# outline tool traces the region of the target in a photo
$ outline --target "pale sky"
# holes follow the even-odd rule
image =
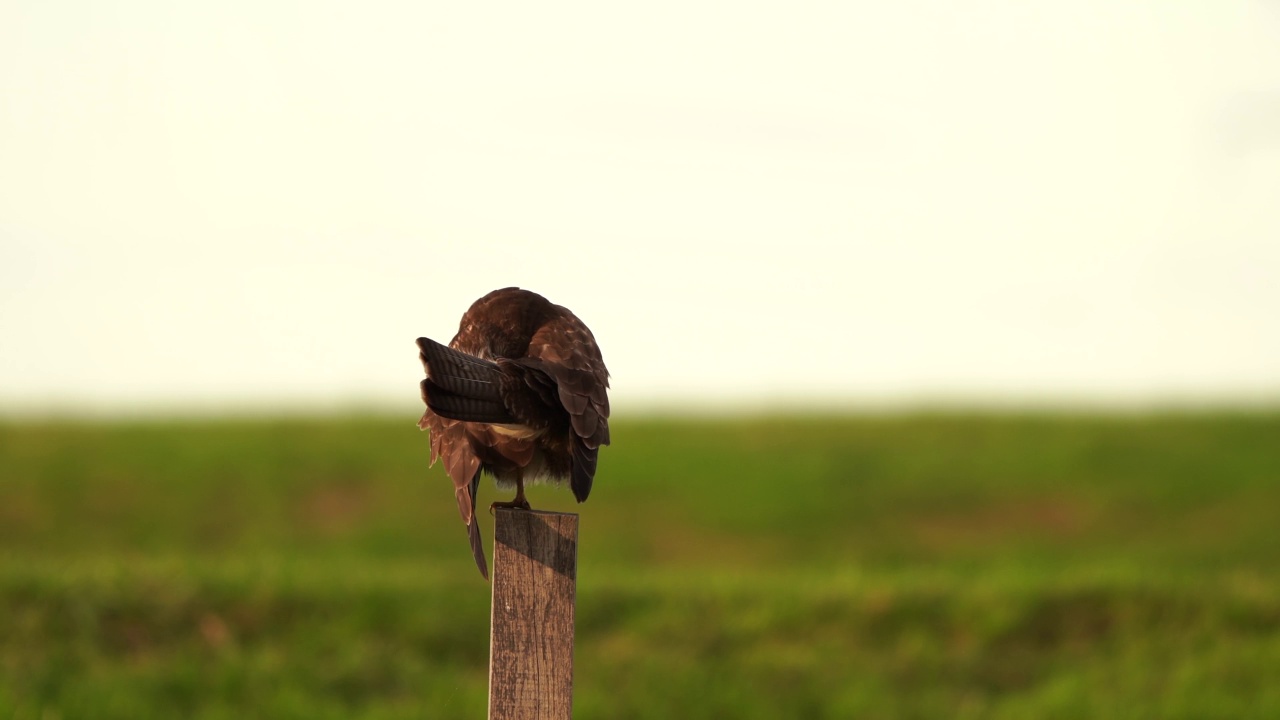
[[[83,2],[10,0],[0,5],[0,411],[58,408],[105,410],[367,403],[417,412],[417,335],[448,341],[469,302],[493,288],[519,284],[571,308],[594,329],[612,371],[616,409],[705,403],[869,405],[935,399],[1130,402],[1280,398],[1280,2],[1135,0],[770,3],[617,3]]]

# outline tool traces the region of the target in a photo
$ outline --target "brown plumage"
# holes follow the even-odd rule
[[[473,555],[480,572],[488,579],[487,565],[475,514],[476,499],[481,473],[492,474],[500,488],[516,487],[515,499],[490,506],[530,508],[523,491],[525,482],[568,482],[579,503],[586,500],[593,484],[599,447],[609,444],[608,372],[592,333],[573,313],[535,293],[515,288],[506,288],[489,293],[475,302],[461,319],[459,331],[447,347],[426,338],[416,340],[427,377],[420,385],[426,408],[418,427],[430,430],[431,464],[440,458],[453,482],[459,510],[467,527]]]

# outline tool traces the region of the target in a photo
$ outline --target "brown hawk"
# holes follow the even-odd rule
[[[427,377],[421,383],[421,395],[427,407],[418,425],[430,431],[431,464],[440,458],[453,482],[458,507],[467,528],[474,559],[483,577],[488,578],[487,564],[475,513],[477,491],[482,472],[494,476],[498,488],[517,490],[512,502],[496,502],[489,506],[531,509],[524,495],[524,483],[567,481],[579,503],[587,499],[592,486],[600,446],[609,444],[609,375],[591,331],[573,313],[535,293],[513,287],[493,291],[473,303],[461,320],[458,332],[447,347],[425,337],[416,340]]]

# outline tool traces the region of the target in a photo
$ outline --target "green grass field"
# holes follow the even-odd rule
[[[589,503],[576,507],[567,491],[539,488],[530,496],[537,508],[581,511],[575,709],[578,718],[1280,718],[1280,413],[1242,413],[1139,417],[918,415],[897,417],[710,420],[618,420]],[[410,418],[0,424],[0,718],[483,718],[487,693],[488,587],[473,567],[447,479],[439,466],[427,471],[427,439]],[[502,498],[486,483],[480,503]]]

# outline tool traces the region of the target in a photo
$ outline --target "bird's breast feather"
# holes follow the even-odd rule
[[[540,430],[521,424],[491,424],[490,426],[495,433],[503,436],[521,439],[530,439],[535,438],[543,434],[546,430]]]

